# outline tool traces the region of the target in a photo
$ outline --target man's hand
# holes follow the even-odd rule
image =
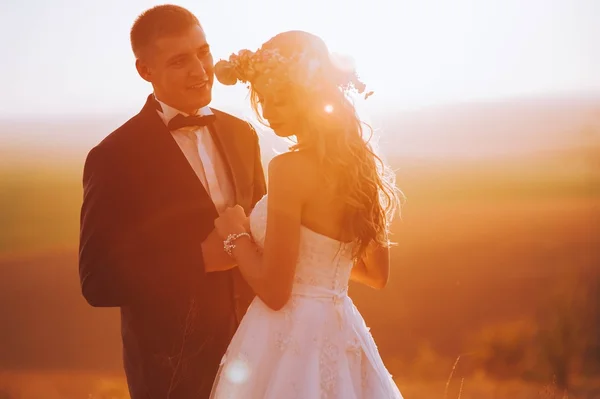
[[[234,259],[227,254],[224,250],[223,240],[219,235],[215,228],[202,243],[202,254],[204,262],[204,268],[206,273],[213,272],[224,271],[229,270],[237,266]]]

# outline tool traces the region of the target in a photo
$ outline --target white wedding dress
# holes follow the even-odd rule
[[[381,359],[374,341],[363,319],[347,294],[348,284],[352,267],[351,246],[302,227],[299,253],[291,300],[279,311],[273,311],[257,298],[252,302],[224,356],[211,395],[211,399],[402,399],[401,395]],[[267,218],[267,195],[256,204],[250,216],[251,233],[257,245],[264,246]]]

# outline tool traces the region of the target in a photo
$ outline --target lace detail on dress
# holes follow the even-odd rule
[[[336,397],[337,390],[336,387],[336,373],[338,369],[337,365],[338,351],[338,347],[333,342],[332,343],[327,335],[323,339],[319,361],[321,381],[320,382],[322,393],[325,398]]]

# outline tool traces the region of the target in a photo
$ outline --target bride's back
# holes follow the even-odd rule
[[[308,194],[302,210],[302,225],[315,232],[341,242],[351,242],[356,238],[353,233],[348,229],[344,228],[344,220],[348,211],[342,198],[344,193],[340,193],[327,177],[327,171],[324,171],[314,155],[308,152],[299,151],[287,155],[296,157],[295,163],[304,171],[303,176],[303,181],[298,183],[303,185]]]

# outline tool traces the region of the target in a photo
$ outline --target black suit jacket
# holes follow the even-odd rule
[[[251,291],[236,269],[224,272],[205,273],[201,244],[213,229],[217,211],[207,193],[175,141],[157,113],[153,97],[149,96],[142,110],[91,150],[86,159],[83,176],[84,195],[81,216],[79,270],[82,293],[90,305],[97,307],[120,307],[121,313],[124,365],[132,399],[160,398],[181,399],[207,397],[221,358],[241,318],[252,298]],[[235,189],[235,201],[249,213],[253,206],[267,192],[256,133],[249,123],[214,109],[216,120],[209,130],[227,165],[230,179]]]

